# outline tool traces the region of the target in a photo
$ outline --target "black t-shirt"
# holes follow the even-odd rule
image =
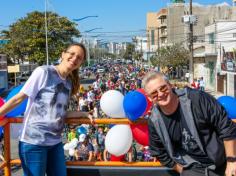
[[[213,163],[206,154],[203,153],[197,144],[196,140],[194,138],[190,132],[190,131],[184,118],[183,113],[179,105],[177,109],[174,113],[170,115],[166,115],[160,111],[161,113],[169,135],[174,151],[175,152],[179,153],[181,151],[188,154],[191,157],[197,161],[199,161],[203,166],[207,166],[213,164]]]

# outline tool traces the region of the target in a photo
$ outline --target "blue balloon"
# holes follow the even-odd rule
[[[116,125],[114,124],[109,124],[108,127],[110,129],[114,126]]]
[[[3,132],[3,128],[4,127],[0,126],[0,136],[2,137],[4,130]]]
[[[147,105],[147,101],[144,95],[141,93],[137,91],[132,91],[130,92],[129,92],[125,95],[123,103],[123,107],[126,115],[130,120],[134,121],[138,119],[139,117],[143,115],[146,109]]]
[[[85,127],[81,126],[77,129],[78,134],[79,133],[80,134],[87,134],[87,129]]]
[[[6,114],[6,117],[15,117],[20,115],[24,113],[27,105],[28,98],[26,99],[20,104],[12,110]],[[20,85],[16,87],[11,90],[6,99],[6,101],[7,101],[17,94],[19,93],[23,86],[24,85]]]
[[[234,98],[230,96],[222,96],[217,99],[218,101],[225,109],[229,118],[234,119],[236,119],[236,98]]]

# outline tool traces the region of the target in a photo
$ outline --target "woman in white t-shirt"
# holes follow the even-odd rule
[[[24,119],[22,132],[19,144],[19,154],[25,176],[42,176],[46,174],[49,176],[55,175],[60,176],[66,176],[66,170],[63,146],[62,143],[61,134],[63,130],[65,117],[89,117],[93,123],[92,116],[85,112],[66,112],[69,100],[71,95],[75,95],[79,89],[79,81],[78,72],[79,68],[86,58],[86,48],[81,44],[72,44],[63,51],[61,57],[61,64],[54,66],[41,66],[36,68],[19,93],[3,105],[0,109],[0,116],[4,115],[18,105],[25,99],[28,98],[28,102],[26,110],[24,114]]]

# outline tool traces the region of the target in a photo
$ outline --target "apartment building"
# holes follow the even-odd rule
[[[157,19],[157,13],[155,12],[151,13],[147,13],[146,20],[146,24],[147,40],[147,49],[151,52],[156,52],[156,51],[158,47],[158,37],[157,39],[158,34],[159,22]]]
[[[206,25],[205,32],[205,66],[212,66],[211,70],[208,75],[211,75],[215,81],[215,89],[219,92],[228,95],[236,97],[236,21],[223,20],[215,21],[215,23],[207,26]],[[210,62],[209,56],[216,56]],[[206,68],[201,71],[206,72]]]

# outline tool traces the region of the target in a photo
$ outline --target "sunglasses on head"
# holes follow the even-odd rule
[[[148,94],[150,98],[154,98],[157,97],[159,92],[164,93],[168,91],[169,89],[167,84],[160,86],[159,88],[149,94]]]

